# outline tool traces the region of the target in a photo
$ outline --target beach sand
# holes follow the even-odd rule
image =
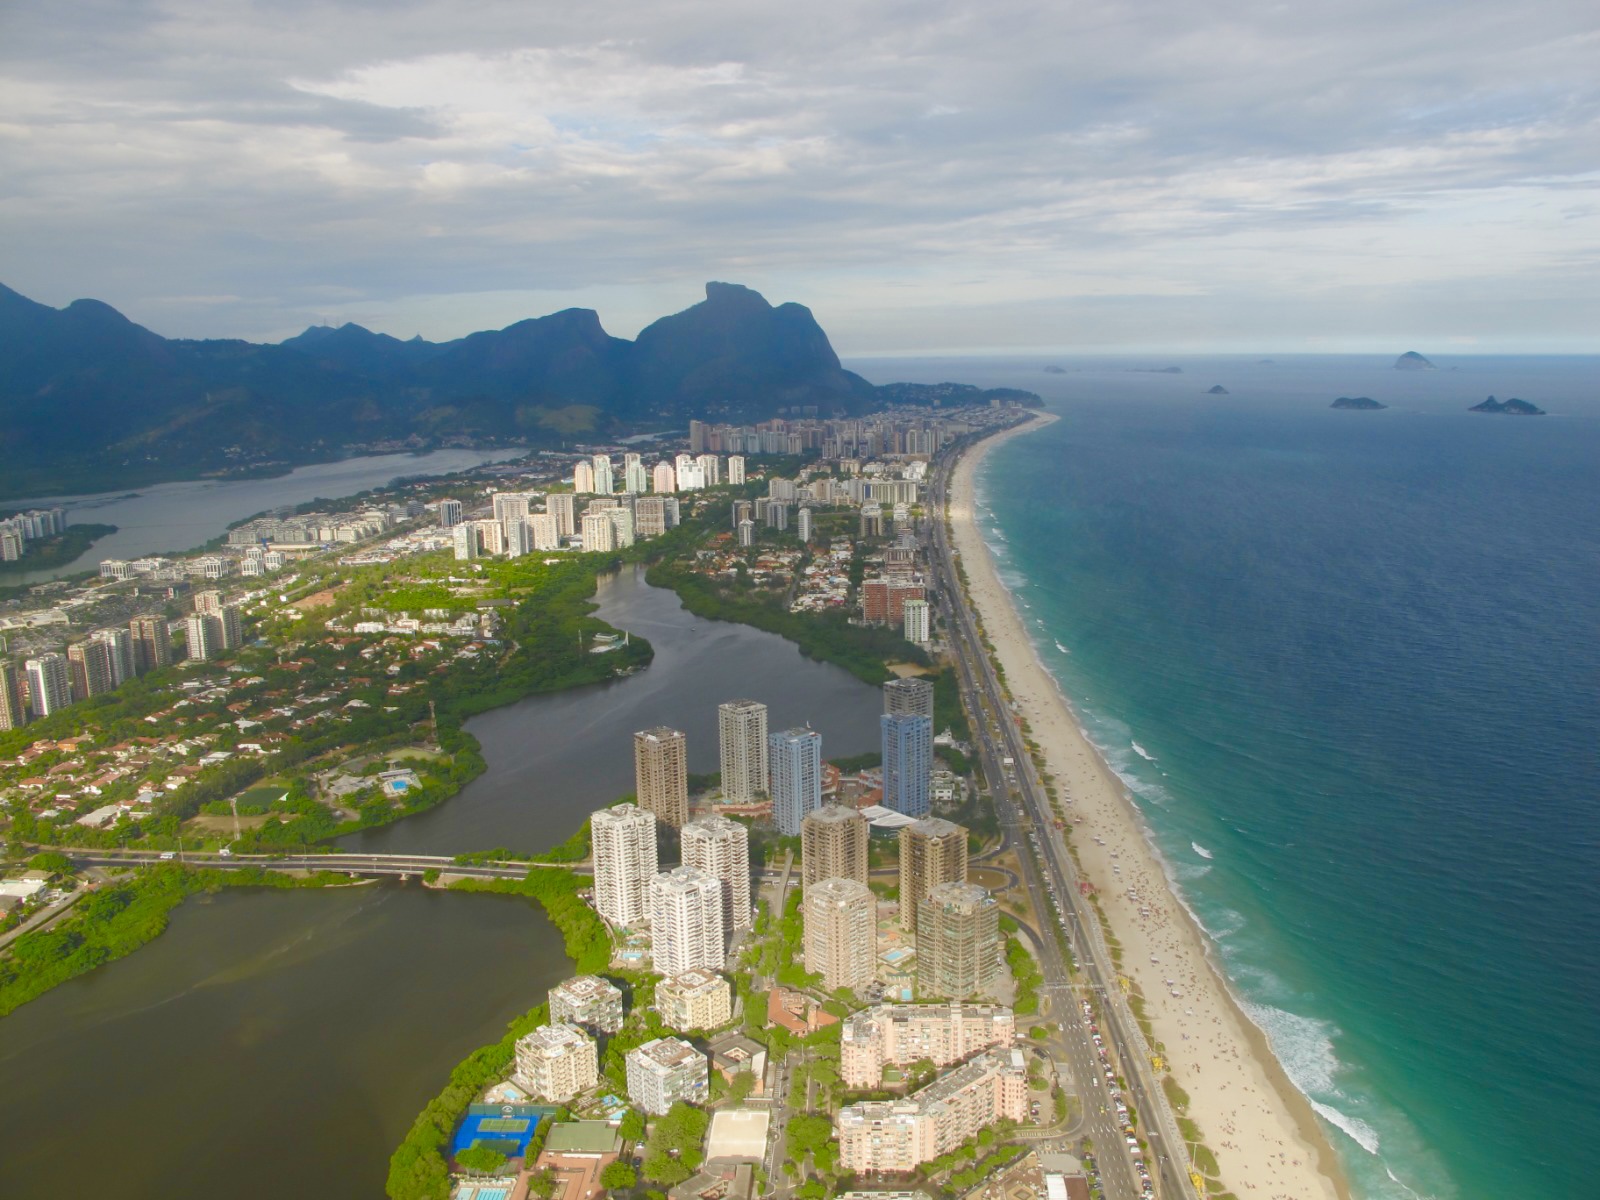
[[[1206,937],[1175,897],[1127,790],[1087,739],[1060,690],[1039,659],[974,520],[974,475],[985,454],[1004,440],[1041,429],[1055,418],[1045,417],[979,443],[957,464],[950,495],[951,528],[974,605],[1005,674],[1005,681],[1057,785],[1083,874],[1095,888],[1123,955],[1122,968],[1141,990],[1155,1039],[1165,1048],[1169,1071],[1190,1097],[1188,1116],[1198,1123],[1229,1191],[1242,1200],[1310,1200],[1350,1195],[1333,1153],[1306,1098],[1292,1086],[1262,1032],[1240,1010],[1214,964]]]

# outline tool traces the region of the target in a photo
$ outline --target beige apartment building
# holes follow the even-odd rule
[[[854,989],[866,987],[874,981],[876,966],[876,899],[868,886],[856,879],[823,879],[803,891],[804,961],[806,970],[823,974],[825,990],[830,992],[842,987]]]
[[[808,887],[824,879],[835,878],[851,879],[866,884],[868,880],[868,854],[869,822],[858,810],[842,805],[826,805],[807,814],[801,824],[801,854],[804,885]]]
[[[514,1081],[534,1096],[554,1102],[564,1102],[596,1085],[598,1081],[598,1056],[595,1042],[577,1026],[563,1023],[540,1026],[516,1042]]]
[[[714,972],[702,969],[689,969],[660,982],[655,990],[655,1006],[665,1025],[675,1030],[712,1030],[727,1024],[732,1018],[732,989],[728,980]]]
[[[938,884],[965,882],[968,863],[968,830],[948,820],[930,817],[921,819],[902,828],[899,837],[899,855],[901,918],[903,927],[915,936],[921,900]]]
[[[884,1067],[907,1065],[925,1059],[943,1068],[991,1048],[1011,1046],[1017,1028],[1012,1008],[996,1004],[965,1004],[958,1001],[933,1004],[883,1004],[856,1013],[846,1021],[841,1032],[841,1078],[851,1088],[872,1088],[881,1084]]]
[[[659,821],[675,829],[682,829],[688,819],[687,766],[686,736],[680,731],[662,726],[634,733],[634,751],[636,774],[636,799],[639,807],[654,814]]]

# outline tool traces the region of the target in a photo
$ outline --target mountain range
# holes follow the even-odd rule
[[[313,327],[278,344],[163,338],[97,300],[79,300],[55,310],[0,285],[0,461],[7,462],[6,494],[113,486],[258,464],[337,456],[342,448],[398,440],[430,446],[448,440],[513,440],[542,446],[631,429],[680,427],[689,417],[742,423],[793,411],[844,416],[907,400],[844,369],[810,310],[796,303],[773,306],[749,287],[712,282],[703,301],[648,326],[632,341],[608,335],[594,310],[569,309],[447,342],[397,339],[353,324]]]

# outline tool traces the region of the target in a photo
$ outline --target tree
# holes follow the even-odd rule
[[[549,1200],[554,1194],[558,1184],[558,1177],[555,1171],[549,1168],[545,1168],[531,1174],[529,1178],[529,1194],[541,1197],[545,1200]]]
[[[624,1114],[620,1121],[619,1130],[620,1135],[624,1141],[634,1143],[641,1141],[645,1133],[645,1121],[643,1115],[636,1109],[630,1108]]]
[[[645,1178],[671,1187],[686,1180],[692,1175],[689,1168],[680,1161],[664,1153],[648,1154],[643,1163]]]
[[[505,1167],[507,1160],[505,1154],[478,1143],[456,1154],[455,1159],[458,1166],[467,1171],[485,1174],[495,1174]]]
[[[600,1175],[600,1181],[603,1187],[614,1190],[630,1189],[637,1185],[637,1176],[632,1166],[620,1159],[607,1165]]]

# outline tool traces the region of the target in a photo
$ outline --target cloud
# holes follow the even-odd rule
[[[787,7],[677,0],[586,7],[168,0],[15,0],[0,17],[0,215],[10,235],[0,253],[0,280],[52,304],[94,294],[168,334],[278,336],[322,317],[381,318],[395,332],[450,336],[573,303],[599,304],[608,329],[621,334],[696,298],[704,278],[730,277],[812,306],[843,350],[1015,344],[1051,331],[1021,311],[1060,313],[1107,344],[1262,326],[1280,340],[1369,327],[1375,340],[1432,327],[1443,296],[1454,333],[1493,347],[1521,338],[1520,317],[1488,299],[1556,287],[1569,302],[1540,308],[1539,336],[1593,349],[1600,288],[1582,274],[1600,253],[1600,21],[1584,3],[1292,6],[1246,0],[1221,10],[1149,0],[1093,5],[829,0]],[[1476,306],[1449,292],[1469,277],[1485,290]]]

